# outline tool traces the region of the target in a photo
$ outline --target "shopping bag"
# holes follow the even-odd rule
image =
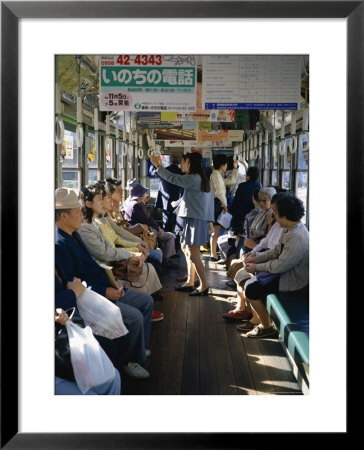
[[[123,322],[122,316],[119,308],[109,300],[92,290],[89,286],[76,300],[79,313],[86,325],[88,325],[92,330],[94,334],[111,339],[114,339],[129,333]]]
[[[77,385],[83,394],[92,388],[113,380],[115,376],[115,368],[110,360],[93,335],[91,328],[87,326],[82,328],[71,321],[66,321],[66,325],[68,335],[71,361],[74,375]]]
[[[221,226],[225,228],[229,228],[232,217],[232,215],[231,214],[227,212],[225,213],[222,211],[217,220],[217,221]]]

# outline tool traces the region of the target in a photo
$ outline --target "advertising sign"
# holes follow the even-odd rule
[[[197,58],[192,55],[114,55],[114,56],[101,56],[99,69],[100,79],[100,111],[176,111],[187,112],[196,110],[196,80]]]
[[[300,104],[301,72],[301,56],[297,55],[209,55],[203,57],[203,81],[202,104],[204,109],[221,109],[225,108],[242,109],[271,109],[294,110],[298,109]]]
[[[73,159],[73,135],[64,134],[62,149],[65,154],[65,159]]]
[[[227,148],[232,147],[232,143],[230,142],[212,141],[205,141],[205,142],[194,140],[165,140],[164,143],[164,147],[199,147],[203,148],[222,147]]]
[[[228,130],[228,141],[235,142],[241,142],[243,139],[244,130]]]
[[[215,131],[201,130],[203,131],[198,131],[198,141],[218,141],[222,142],[229,141],[228,136],[228,130],[221,130]]]

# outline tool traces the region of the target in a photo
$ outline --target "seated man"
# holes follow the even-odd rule
[[[148,216],[141,205],[144,195],[149,190],[138,183],[134,183],[130,189],[130,197],[131,199],[125,210],[125,216],[132,224],[137,223],[145,224],[155,230],[163,255],[163,259],[165,263],[171,257],[176,254],[175,247],[175,238],[173,234],[169,232],[166,232],[160,228],[157,222]]]
[[[149,342],[151,320],[153,308],[153,298],[148,294],[129,290],[124,294],[122,285],[117,289],[111,287],[108,277],[103,268],[96,263],[90,254],[77,231],[81,225],[83,217],[80,204],[74,191],[62,188],[56,190],[55,197],[55,212],[56,232],[55,261],[59,276],[67,283],[77,277],[84,281],[96,292],[114,302],[120,308],[125,325],[135,340],[135,363],[130,363],[124,367],[124,371],[133,377],[144,378],[149,376],[148,372],[139,365],[146,360],[146,353],[145,348]]]
[[[272,322],[265,306],[266,295],[270,293],[289,292],[304,295],[308,293],[309,273],[309,234],[307,228],[300,220],[304,214],[304,209],[302,201],[292,195],[284,195],[276,198],[276,220],[284,230],[281,235],[280,243],[271,250],[246,258],[245,269],[251,273],[255,273],[254,277],[247,281],[244,288],[246,300],[251,303],[253,317],[250,321],[238,327],[238,331],[247,331],[246,336],[250,338],[267,338],[278,337],[278,331]]]

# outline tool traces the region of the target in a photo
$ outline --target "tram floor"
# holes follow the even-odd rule
[[[201,297],[190,297],[187,293],[175,292],[176,278],[186,273],[184,256],[174,259],[177,269],[165,271],[160,277],[163,288],[164,300],[155,302],[155,309],[164,312],[164,321],[152,323],[150,345],[151,355],[143,365],[150,373],[150,378],[142,381],[123,376],[122,383],[122,394],[127,395],[247,395],[262,394],[285,395],[303,395],[293,374],[291,366],[278,339],[251,339],[244,337],[236,330],[237,323],[228,323],[221,316],[234,306],[227,298],[235,295],[235,291],[227,288],[225,284],[227,278],[223,267],[207,260],[207,253],[202,258],[205,265],[208,281],[211,287],[209,296]]]

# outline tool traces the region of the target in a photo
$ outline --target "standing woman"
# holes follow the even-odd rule
[[[162,166],[162,161],[160,156],[151,156],[151,161],[153,165],[157,167],[158,176],[185,189],[179,209],[178,216],[185,218],[185,222],[181,240],[181,242],[187,246],[188,254],[193,266],[196,271],[200,281],[200,285],[197,289],[193,289],[194,273],[189,273],[189,278],[186,284],[190,296],[204,296],[208,295],[208,286],[204,266],[200,257],[200,246],[205,244],[208,240],[208,222],[213,220],[213,196],[210,187],[209,181],[206,176],[203,168],[201,155],[197,153],[186,154],[185,170],[187,175],[180,175],[171,173]]]
[[[228,159],[226,155],[222,154],[218,154],[213,159],[213,165],[214,169],[210,177],[211,188],[213,193],[214,198],[214,231],[210,240],[210,250],[211,254],[210,259],[212,261],[218,261],[216,250],[217,248],[217,240],[222,226],[216,221],[222,211],[226,214],[227,210],[226,185],[231,185],[236,183],[238,174],[237,168],[238,164],[237,160],[234,160],[232,173],[225,180],[222,176],[222,173],[226,171]]]

